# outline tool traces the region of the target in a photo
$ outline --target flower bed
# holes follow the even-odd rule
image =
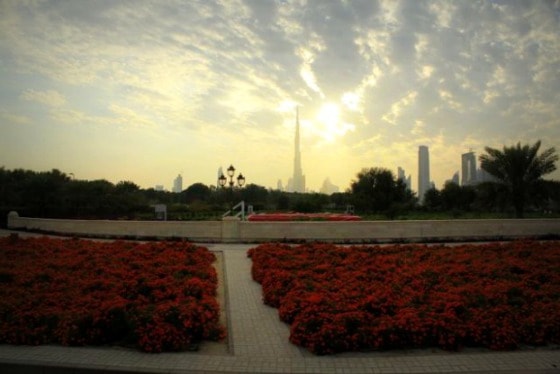
[[[499,244],[444,246],[403,245],[384,246],[346,247],[325,244],[307,244],[294,247],[283,244],[264,244],[249,250],[248,254],[252,259],[252,277],[262,285],[264,303],[278,308],[281,320],[291,325],[290,341],[318,354],[326,354],[338,352],[401,348],[439,347],[449,350],[457,350],[464,346],[485,347],[498,350],[513,349],[523,345],[560,344],[560,242],[523,242]]]
[[[225,333],[219,322],[219,305],[216,300],[217,276],[212,264],[216,257],[208,249],[185,242],[155,242],[142,244],[134,242],[96,242],[76,239],[68,240],[46,238],[11,238],[0,238],[0,343],[32,345],[54,343],[66,345],[90,345],[115,344],[136,347],[145,352],[177,351],[192,349],[202,340],[220,340]]]
[[[348,214],[326,213],[260,213],[249,215],[247,219],[250,221],[357,221],[361,220],[361,217],[354,215]]]

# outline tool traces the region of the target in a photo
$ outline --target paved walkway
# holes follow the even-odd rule
[[[246,256],[246,250],[254,245],[236,245],[212,244],[207,247],[214,251],[221,251],[224,255],[224,275],[226,282],[226,297],[229,334],[229,349],[182,353],[146,354],[126,349],[79,347],[41,346],[36,347],[0,345],[0,372],[4,374],[12,372],[23,373],[52,373],[57,371],[67,373],[91,373],[92,369],[107,372],[179,373],[429,373],[474,372],[481,373],[506,372],[529,373],[560,373],[560,350],[539,350],[511,352],[492,352],[470,351],[455,353],[427,350],[369,353],[356,353],[317,357],[289,343],[289,327],[278,319],[277,310],[264,305],[261,300],[261,287],[251,279],[250,271],[251,261]],[[0,230],[0,235],[7,235],[7,231]]]

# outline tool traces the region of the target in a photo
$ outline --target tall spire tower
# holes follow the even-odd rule
[[[296,106],[296,118],[295,141],[294,168],[292,182],[293,192],[305,192],[305,176],[303,175],[301,163],[300,140],[300,134],[299,111],[299,107]]]

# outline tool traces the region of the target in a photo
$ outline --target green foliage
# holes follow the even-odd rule
[[[415,201],[414,196],[406,187],[404,183],[396,178],[390,170],[381,168],[371,168],[369,169],[364,169],[357,174],[357,179],[351,182],[351,199],[355,207],[358,212],[374,213],[377,212],[386,213],[390,218],[394,218],[399,210],[409,209],[413,206]]]
[[[294,211],[302,213],[306,213],[321,212],[325,206],[329,203],[329,199],[327,195],[318,193],[299,194],[294,194],[294,202],[292,206]]]
[[[264,209],[267,205],[268,194],[269,196],[268,190],[264,187],[254,184],[248,184],[247,186],[240,190],[240,200],[248,202],[253,205],[255,209],[259,210]]]
[[[480,156],[481,168],[496,178],[502,185],[506,187],[509,194],[509,197],[515,210],[516,217],[521,218],[523,216],[526,205],[532,193],[536,189],[543,176],[556,170],[556,163],[559,159],[554,148],[549,148],[538,154],[542,142],[538,141],[533,145],[524,145],[518,144],[510,147],[504,146],[502,150],[495,149],[490,147],[485,147],[486,153]]]
[[[73,179],[69,176],[55,169],[49,172],[36,172],[20,170],[9,171],[0,167],[0,179],[1,183],[0,206],[4,212],[8,210],[16,210],[23,215],[41,217],[64,218],[131,218],[136,214],[148,208],[147,200],[138,186],[131,182],[123,181],[115,185],[105,180],[85,181]]]
[[[425,198],[424,205],[432,211],[444,211],[453,212],[456,216],[461,212],[467,212],[472,210],[476,197],[476,192],[474,186],[459,186],[458,184],[451,182],[447,182],[441,191],[434,188],[427,191]]]
[[[350,204],[365,219],[439,219],[462,218],[502,218],[511,213],[513,208],[517,211],[521,201],[523,210],[532,208],[531,217],[536,210],[548,217],[556,217],[560,211],[560,182],[543,180],[541,176],[554,170],[558,157],[552,148],[538,154],[540,143],[530,146],[505,147],[504,151],[490,150],[488,154],[481,156],[482,167],[498,179],[499,183],[487,182],[472,186],[461,186],[449,182],[441,190],[433,189],[428,191],[423,207],[416,206],[416,197],[389,169],[371,168],[360,171],[347,192],[329,195],[318,193],[296,193],[273,190],[254,184],[249,184],[241,189],[217,188],[196,182],[180,193],[141,188],[132,182],[124,181],[114,184],[106,180],[77,180],[57,169],[47,172],[37,172],[20,169],[10,170],[0,167],[0,226],[5,226],[7,213],[13,209],[23,216],[37,217],[95,219],[155,219],[153,204],[166,204],[169,220],[199,220],[218,219],[231,206],[231,202],[244,201],[258,212],[288,211],[305,213],[344,212]],[[519,191],[523,191],[523,198],[515,197]],[[524,172],[520,172],[517,167],[523,168]]]
[[[180,193],[186,203],[192,203],[198,201],[207,201],[211,194],[210,188],[202,183],[195,183]]]

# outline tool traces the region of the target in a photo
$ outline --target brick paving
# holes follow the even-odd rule
[[[148,354],[125,349],[113,348],[45,346],[20,346],[0,345],[0,372],[4,374],[11,373],[90,373],[94,372],[193,373],[422,373],[501,373],[560,373],[560,349],[543,349],[508,352],[492,352],[476,350],[453,353],[430,350],[416,350],[392,352],[352,353],[317,357],[289,343],[289,327],[279,320],[276,309],[268,307],[262,303],[260,286],[251,279],[250,271],[251,261],[246,256],[246,250],[254,245],[207,244],[211,250],[223,252],[228,326],[228,350],[203,349],[199,352]],[[7,235],[9,231],[0,231],[0,235]]]

